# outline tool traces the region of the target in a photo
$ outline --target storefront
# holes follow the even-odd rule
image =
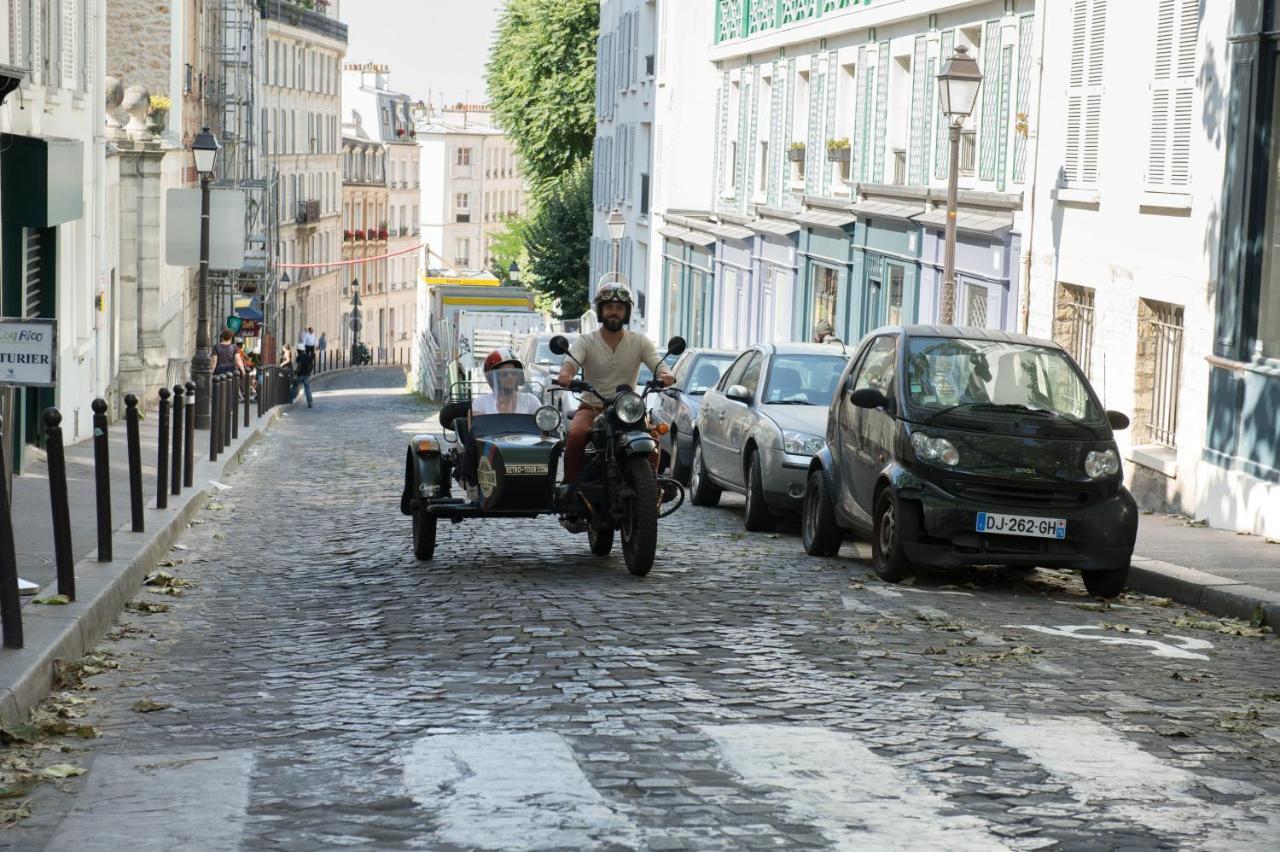
[[[957,215],[955,262],[956,276],[955,323],[959,325],[1013,331],[1018,328],[1018,292],[1013,283],[1021,239],[1012,230],[1012,214],[1005,212],[982,212],[961,208]],[[945,242],[946,208],[937,208],[916,216],[915,220],[922,228],[921,275],[917,318],[922,322],[937,322],[940,312]]]
[[[920,228],[912,219],[924,211],[923,203],[892,200],[867,200],[854,205],[852,209],[859,219],[855,234],[855,249],[858,255],[863,296],[857,321],[850,328],[857,331],[849,339],[855,341],[879,326],[915,323],[918,316]]]
[[[1198,475],[1197,516],[1207,518],[1214,525],[1280,536],[1280,374],[1280,156],[1280,0],[1235,0],[1225,66],[1233,70],[1226,120],[1226,172],[1222,196],[1220,269],[1215,296],[1216,324],[1210,376],[1207,430],[1202,464]]]
[[[793,329],[793,320],[797,271],[797,236],[801,227],[788,219],[764,217],[755,220],[747,226],[756,234],[753,262],[755,277],[760,287],[760,303],[757,324],[759,340],[763,342],[788,342],[796,339]]]
[[[794,220],[801,228],[798,234],[797,262],[799,275],[795,295],[795,309],[792,324],[792,339],[802,341],[812,339],[816,325],[823,321],[830,322],[837,336],[846,341],[854,339],[861,322],[863,294],[860,263],[855,267],[854,234],[857,217],[846,210],[809,209],[797,215]]]
[[[678,334],[685,338],[689,346],[710,346],[714,333],[715,278],[712,252],[717,239],[708,233],[678,226],[667,226],[658,230],[663,239],[663,273],[662,340]]]
[[[726,222],[708,223],[707,230],[717,238],[715,249],[716,271],[715,317],[712,344],[719,348],[740,350],[758,341],[758,317],[762,296],[753,268],[752,258],[755,235],[753,231],[739,225]]]

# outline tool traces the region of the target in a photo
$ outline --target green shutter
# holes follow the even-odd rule
[[[997,165],[996,172],[996,186],[998,191],[1004,191],[1006,187],[1008,142],[1011,93],[1011,82],[1013,55],[1013,46],[1007,46],[1002,49],[999,104],[1000,111]]]
[[[877,136],[873,123],[876,105],[876,81],[877,75],[876,56],[872,48],[862,49],[864,76],[864,84],[862,90],[862,130],[860,134],[861,145],[860,158],[856,180],[861,183],[871,179]]]
[[[1026,14],[1019,17],[1019,59],[1017,111],[1024,128],[1029,124],[1029,108],[1032,77],[1031,66],[1034,14]],[[1012,179],[1014,183],[1023,183],[1025,179],[1025,169],[1027,154],[1027,136],[1025,131],[1017,129],[1014,136],[1013,167]]]
[[[819,187],[819,168],[826,155],[819,157],[819,149],[823,147],[822,132],[825,74],[822,68],[823,61],[816,53],[811,60],[808,127],[806,148],[805,195],[816,195]]]
[[[821,170],[820,193],[824,196],[829,195],[832,170],[832,164],[826,159],[825,140],[833,137],[835,132],[837,106],[836,102],[839,76],[838,55],[836,51],[830,51],[827,56],[825,113],[823,138],[820,142],[819,159]]]
[[[919,185],[926,183],[927,169],[925,146],[925,138],[927,134],[926,65],[927,42],[925,35],[915,37],[912,64],[912,94],[909,133],[908,164],[908,184]]]
[[[773,66],[770,111],[770,129],[767,197],[767,203],[772,206],[779,206],[781,171],[782,163],[779,158],[779,153],[783,147],[783,119],[785,115],[784,106],[788,82],[785,72],[786,62],[774,61]]]
[[[887,135],[887,112],[889,56],[889,43],[885,41],[879,43],[876,95],[876,115],[874,139],[876,143],[874,153],[874,169],[873,180],[877,183],[884,183],[884,159]]]
[[[756,84],[759,78],[759,67],[753,66],[749,69],[744,69],[743,84],[743,96],[750,109],[741,108],[742,128],[739,136],[740,142],[739,177],[737,185],[740,189],[738,201],[739,212],[745,212],[754,195],[754,183],[756,172],[754,165],[758,147],[756,138],[758,99],[756,92]]]
[[[857,50],[852,97],[848,106],[852,113],[852,128],[849,173],[851,183],[856,183],[861,179],[862,161],[866,123],[863,118],[862,109],[866,99],[861,93],[864,87],[867,74],[865,62],[865,49]]]
[[[935,142],[935,155],[934,174],[936,179],[944,179],[948,177],[949,163],[949,144],[947,120],[942,111],[941,99],[939,94],[937,108]],[[942,33],[939,63],[945,64],[952,54],[954,47],[955,30],[949,30]]]
[[[982,46],[983,74],[984,80],[980,124],[979,155],[980,159],[979,178],[986,181],[995,180],[999,120],[997,112],[1001,87],[992,84],[998,80],[1001,54],[1000,47],[1001,26],[997,20],[986,23]]]
[[[790,187],[790,175],[791,167],[787,152],[793,139],[796,85],[797,74],[796,67],[796,60],[793,58],[786,61],[786,77],[787,83],[786,102],[786,115],[783,130],[783,141],[777,156],[781,157],[780,195],[784,206],[791,198]]]
[[[931,111],[935,102],[936,89],[937,59],[929,58],[926,67],[925,95],[921,112],[921,151],[919,163],[919,184],[925,186],[929,185],[930,169],[932,158],[932,146]]]
[[[717,95],[717,116],[715,150],[715,203],[717,203],[726,185],[726,168],[725,161],[727,145],[727,132],[728,104],[730,93],[730,85],[729,74],[726,70],[722,76],[722,82],[720,90]]]

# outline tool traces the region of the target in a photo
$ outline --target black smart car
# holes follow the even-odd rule
[[[839,382],[829,412],[825,444],[811,465],[803,508],[802,538],[809,555],[834,555],[846,529],[871,538],[875,571],[888,582],[899,581],[917,566],[1007,565],[1079,568],[1090,593],[1110,598],[1125,587],[1139,519],[1136,503],[1122,482],[1121,464],[1112,431],[1129,426],[1125,414],[1104,411],[1088,381],[1069,355],[1056,343],[997,331],[946,326],[912,326],[879,328],[864,339]]]

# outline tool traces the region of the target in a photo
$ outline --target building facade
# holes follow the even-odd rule
[[[280,343],[295,342],[308,325],[332,340],[340,330],[317,324],[319,317],[330,321],[339,316],[345,281],[333,263],[341,254],[341,67],[347,45],[347,26],[339,21],[337,2],[310,9],[282,0],[264,0],[260,6],[266,25],[266,57],[260,115],[279,218],[275,236],[276,256],[283,274],[277,279]]]
[[[420,146],[421,238],[447,269],[460,276],[471,276],[489,271],[493,263],[492,242],[505,228],[507,219],[526,214],[524,182],[513,144],[492,122],[492,114],[485,106],[460,104],[442,109],[422,106],[417,115],[417,136]]]

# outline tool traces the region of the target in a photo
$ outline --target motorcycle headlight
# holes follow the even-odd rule
[[[615,411],[620,421],[626,424],[634,424],[639,422],[644,418],[646,411],[644,402],[639,395],[632,393],[624,393],[618,397],[615,403]]]
[[[1097,479],[1114,475],[1118,473],[1120,468],[1118,456],[1111,448],[1100,451],[1089,451],[1085,458],[1085,471],[1090,478]]]
[[[824,439],[820,436],[802,432],[789,430],[782,430],[784,453],[795,455],[812,456],[819,452],[822,448]]]
[[[949,466],[954,466],[958,464],[959,458],[958,450],[950,441],[944,438],[930,436],[921,432],[912,432],[910,441],[912,449],[921,461],[939,463]]]
[[[542,432],[549,433],[558,429],[562,421],[561,415],[555,408],[548,406],[541,406],[535,413],[535,423]]]

